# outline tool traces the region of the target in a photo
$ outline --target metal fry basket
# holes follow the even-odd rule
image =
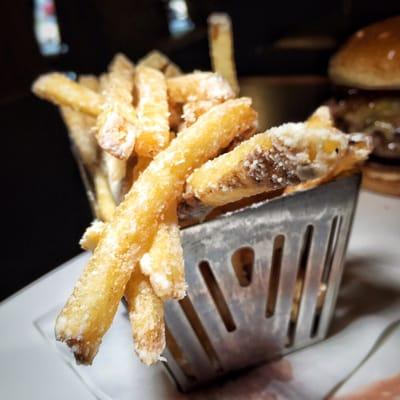
[[[333,313],[342,275],[344,259],[358,194],[360,175],[350,175],[310,190],[260,203],[208,222],[182,230],[182,237],[188,286],[188,296],[180,302],[170,300],[166,304],[167,348],[164,355],[167,360],[166,367],[180,388],[186,391],[232,371],[272,359],[325,339]]]

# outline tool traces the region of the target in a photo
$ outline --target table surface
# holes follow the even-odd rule
[[[82,254],[56,269],[4,301],[0,305],[0,322],[1,326],[0,337],[0,398],[7,399],[94,399],[94,395],[82,382],[70,367],[49,344],[40,333],[34,322],[50,309],[65,301],[79,275],[84,260],[88,255]],[[380,250],[376,253],[377,262],[399,264],[400,260],[400,199],[361,192],[348,253],[348,257],[363,257],[359,250],[368,243]],[[387,250],[391,251],[392,257],[388,260]],[[137,395],[143,397],[145,393]]]

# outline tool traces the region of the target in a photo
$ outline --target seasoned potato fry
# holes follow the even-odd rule
[[[198,118],[198,117],[206,112],[214,106],[220,102],[213,100],[201,100],[197,101],[184,103],[183,107],[182,118],[186,127],[192,125]]]
[[[108,184],[107,179],[100,167],[97,167],[94,172],[93,180],[94,184],[95,193],[96,201],[96,214],[99,219],[105,221],[110,221],[114,215],[115,207],[115,201],[113,197]]]
[[[306,181],[293,186],[285,187],[284,194],[289,194],[300,191],[308,190],[329,181],[342,174],[357,168],[367,159],[373,148],[373,146],[371,138],[362,134],[353,134],[348,135],[349,141],[348,147],[343,155],[337,161],[328,173],[317,178]]]
[[[135,268],[127,285],[125,291],[125,298],[128,304],[128,309],[134,342],[135,350],[141,361],[148,365],[150,365],[158,361],[162,352],[165,347],[165,337],[164,310],[163,301],[155,295],[152,287],[149,282],[148,278],[141,273],[140,268]]]
[[[125,293],[134,341],[135,350],[142,362],[150,365],[158,360],[165,346],[165,330],[163,316],[163,302],[158,298],[150,284],[149,280],[141,273],[140,268],[136,268],[134,273],[130,277]],[[94,251],[100,239],[105,228],[105,222],[96,219],[86,230],[80,241],[81,248],[90,251]],[[115,209],[115,203],[112,203],[112,213],[104,216],[104,221],[110,221]],[[110,191],[108,197],[112,198]]]
[[[326,174],[333,169],[339,158],[343,157],[348,146],[348,137],[334,128],[313,128],[305,123],[289,123],[254,136],[237,146],[235,149],[208,162],[198,169],[188,178],[186,198],[194,197],[206,205],[219,206],[261,193],[282,188],[320,177]]]
[[[95,125],[95,119],[88,115],[80,112],[68,106],[61,106],[60,111],[64,122],[68,130],[69,135],[78,152],[80,158],[88,170],[92,170],[97,162],[98,154],[98,149],[93,129]],[[90,75],[87,75],[79,77],[79,83],[83,86],[97,92],[99,85],[98,79],[94,76]]]
[[[317,108],[314,112],[306,121],[306,125],[311,128],[332,128],[334,125],[334,123],[329,107],[325,106],[320,106],[322,107]]]
[[[147,168],[151,161],[151,158],[142,157],[138,157],[138,159],[133,171],[132,176],[132,183],[136,181],[139,177],[142,172]]]
[[[195,72],[193,73],[167,79],[167,85],[169,98],[172,103],[182,103],[193,102],[201,100],[212,100],[216,102],[222,102],[235,97],[235,93],[227,81],[217,74],[209,72]]]
[[[106,173],[108,183],[115,202],[118,204],[120,200],[123,182],[123,180],[126,174],[126,161],[117,158],[107,152],[103,151],[102,154],[102,168]],[[105,91],[108,84],[108,75],[102,75],[100,81],[100,90]]]
[[[180,232],[178,224],[177,211],[176,209],[177,205],[175,201],[168,207],[165,213],[164,218],[154,238],[153,243],[149,251],[141,258],[140,263],[142,272],[149,277],[153,288],[158,297],[165,300],[170,299],[182,299],[185,295],[186,291],[186,287],[182,245],[180,239]]]
[[[71,348],[79,362],[89,364],[96,354],[104,334],[108,330],[130,277],[136,265],[150,246],[158,227],[161,216],[168,206],[182,194],[184,181],[191,171],[217,155],[220,149],[226,147],[236,135],[252,126],[256,123],[256,114],[252,108],[250,99],[243,98],[228,101],[215,107],[202,116],[190,127],[185,129],[165,150],[158,154],[141,175],[125,198],[117,208],[113,220],[108,223],[96,248],[73,292],[56,321],[56,334],[57,340],[66,342]]]
[[[92,90],[70,79],[66,75],[59,73],[50,73],[41,76],[35,81],[32,87],[32,90],[37,96],[47,100],[59,106],[67,106],[77,111],[83,112],[95,117],[100,113],[103,101],[103,98],[98,94]]]
[[[102,94],[105,100],[102,108],[102,112],[98,115],[97,122],[97,133],[96,137],[101,148],[115,157],[124,160],[128,159],[133,150],[138,130],[138,122],[135,109],[132,104],[133,100],[132,95],[134,83],[134,68],[132,64],[126,57],[121,54],[117,54],[111,62],[108,75],[102,79],[101,83],[102,87]]]
[[[287,194],[293,193],[299,191],[308,190],[332,179],[338,176],[344,172],[352,170],[365,161],[372,150],[372,143],[371,138],[360,134],[348,134],[349,144],[341,158],[339,157],[334,167],[326,174],[308,181],[300,183],[297,185],[286,187],[284,193]],[[331,128],[335,125],[329,109],[327,106],[321,106],[307,119],[306,124],[308,127],[315,128]]]
[[[120,202],[121,196],[122,183],[126,173],[126,161],[117,158],[108,153],[103,151],[102,154],[102,158],[103,170],[106,171],[107,180],[114,199],[117,204]]]
[[[236,70],[234,61],[234,57],[231,21],[229,16],[224,13],[214,13],[209,16],[208,21],[208,30],[211,59],[213,70],[219,74],[227,80],[236,94],[239,93],[239,87],[236,74]]]
[[[169,119],[167,92],[166,84],[164,76],[161,72],[155,69],[144,66],[141,66],[136,69],[136,92],[138,97],[137,112],[139,121],[138,140],[136,141],[135,152],[141,156],[152,157],[168,145],[170,140]]]
[[[79,84],[80,84],[85,87],[90,89],[97,93],[100,91],[100,84],[99,80],[96,76],[92,75],[80,75],[78,79]]]
[[[171,130],[177,132],[183,127],[182,110],[183,105],[179,103],[173,103],[169,102],[169,122]]]
[[[165,77],[171,77],[178,76],[182,74],[182,72],[179,67],[175,64],[165,55],[157,50],[153,50],[145,56],[138,62],[138,66],[144,66],[156,69],[164,73]]]
[[[83,163],[89,170],[93,168],[97,161],[98,155],[98,149],[95,137],[92,129],[95,123],[95,119],[71,108],[63,105],[60,110],[63,120],[67,128],[70,137]]]
[[[89,251],[94,251],[100,239],[104,229],[105,225],[103,221],[96,219],[91,224],[85,231],[79,243],[82,249]]]
[[[176,77],[182,75],[182,72],[178,66],[173,63],[171,63],[167,65],[167,66],[163,71],[166,78],[171,78]]]

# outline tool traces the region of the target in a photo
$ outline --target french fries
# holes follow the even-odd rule
[[[305,123],[285,124],[254,136],[257,125],[257,115],[248,98],[236,98],[238,87],[234,62],[230,19],[224,15],[214,15],[209,19],[212,63],[215,72],[196,72],[185,74],[162,53],[153,51],[139,61],[137,68],[122,53],[115,56],[107,72],[99,79],[92,76],[81,76],[78,84],[61,74],[53,73],[39,77],[32,88],[38,96],[60,105],[69,133],[94,185],[96,219],[84,234],[80,242],[82,248],[92,251],[92,255],[66,304],[56,320],[55,332],[57,340],[64,342],[71,348],[77,361],[84,364],[92,363],[104,336],[111,324],[122,296],[126,298],[135,350],[142,362],[149,365],[158,361],[165,346],[164,301],[182,299],[186,293],[184,260],[176,208],[198,211],[197,221],[214,207],[215,215],[238,205],[248,206],[254,200],[311,187],[346,171],[366,157],[371,148],[362,140],[344,135],[335,129],[328,110],[322,106]]]
[[[214,13],[209,16],[208,21],[208,32],[209,38],[211,59],[213,70],[219,74],[227,80],[236,94],[239,94],[239,86],[237,81],[235,64],[234,62],[233,47],[232,30],[230,17],[226,14],[222,13]]]
[[[100,89],[100,85],[99,80],[96,76],[92,75],[80,75],[78,79],[79,84],[97,93],[98,93]]]
[[[143,66],[153,68],[160,71],[164,73],[165,77],[173,77],[178,76],[182,74],[182,72],[179,67],[175,64],[165,55],[157,50],[154,50],[149,52],[146,56],[139,60],[138,66]]]
[[[125,298],[128,304],[128,311],[134,340],[135,350],[141,361],[148,365],[150,365],[158,361],[162,352],[165,347],[165,335],[164,314],[163,301],[154,294],[154,291],[147,278],[141,273],[140,268],[135,268],[125,290]]]
[[[222,102],[235,97],[235,93],[227,81],[217,74],[209,72],[195,72],[193,73],[167,79],[167,85],[169,98],[172,103],[182,103],[193,102],[203,100],[212,100],[216,102]]]
[[[182,72],[178,66],[172,63],[169,63],[164,70],[164,74],[166,78],[171,78],[176,77],[182,75]]]
[[[325,175],[333,169],[339,158],[343,157],[348,146],[348,137],[334,128],[314,128],[303,123],[289,123],[256,135],[239,145],[231,151],[205,164],[194,172],[187,180],[187,192],[184,197],[189,198],[193,196],[204,204],[212,206],[219,206],[261,193],[295,185],[301,182],[314,179]]]
[[[79,243],[82,249],[89,251],[94,251],[100,239],[102,234],[105,227],[105,223],[103,221],[96,219],[91,224],[85,231]]]
[[[359,134],[348,134],[349,141],[349,145],[342,157],[340,157],[328,173],[317,178],[306,181],[293,186],[285,187],[284,194],[289,194],[300,191],[309,190],[317,186],[329,181],[342,174],[353,170],[358,167],[367,159],[373,148],[373,146],[371,138],[365,135]]]
[[[164,214],[164,218],[154,238],[153,243],[149,251],[140,259],[140,266],[143,274],[149,276],[151,284],[157,296],[164,300],[171,299],[182,299],[185,295],[186,291],[186,287],[182,245],[181,245],[177,214],[176,209],[177,205],[174,201],[168,208]]]
[[[165,346],[165,330],[163,318],[163,303],[156,295],[147,278],[141,273],[139,268],[136,268],[127,285],[124,296],[128,305],[128,310],[134,342],[135,350],[142,362],[148,365],[152,364],[158,360]],[[89,251],[94,251],[101,237],[106,225],[105,222],[96,219],[86,230],[80,242],[82,248]],[[115,208],[115,204],[111,199],[110,207],[110,214],[103,214],[103,221],[111,221]],[[99,199],[98,197],[96,207],[100,209]],[[110,191],[106,197],[112,199]],[[104,191],[109,190],[105,186]]]
[[[200,101],[186,102],[183,106],[182,118],[185,126],[189,126],[193,124],[198,118],[198,117],[206,112],[219,102],[212,100],[198,100]]]
[[[78,152],[83,164],[89,169],[94,168],[94,166],[97,162],[98,154],[98,148],[94,134],[91,130],[95,122],[94,118],[88,116],[67,106],[62,106],[60,110],[63,120],[68,130],[69,135]]]
[[[117,54],[111,62],[108,75],[102,78],[102,95],[105,100],[101,112],[97,118],[97,139],[100,147],[105,151],[117,158],[124,160],[128,159],[133,150],[138,130],[138,123],[135,109],[132,104],[133,100],[132,95],[134,83],[134,69],[133,65],[126,57],[121,54]]]
[[[103,336],[110,326],[123,293],[135,266],[146,251],[150,248],[152,240],[157,230],[161,216],[171,202],[177,199],[182,192],[185,179],[192,170],[216,155],[220,149],[226,147],[237,134],[255,124],[256,114],[252,108],[250,99],[243,98],[228,101],[215,107],[202,116],[190,127],[185,129],[163,152],[159,153],[142,174],[116,210],[113,220],[108,223],[100,241],[69,299],[57,319],[56,324],[56,339],[67,343],[74,353],[77,360],[82,363],[90,364],[97,352]]]
[[[136,181],[139,177],[142,172],[147,168],[151,161],[151,158],[143,157],[138,157],[136,164],[133,170],[132,177],[132,183]]]
[[[106,152],[102,152],[102,161],[103,168],[106,172],[107,178],[108,183],[112,193],[113,197],[117,204],[120,202],[122,189],[123,180],[126,174],[126,161],[117,158]]]
[[[138,98],[137,110],[140,128],[138,132],[138,138],[135,149],[136,153],[141,156],[148,157],[152,157],[168,145],[170,140],[169,115],[166,82],[163,74],[158,70],[144,66],[139,66],[136,70],[136,91]]]
[[[80,111],[95,117],[101,112],[103,100],[101,96],[92,90],[77,83],[60,73],[51,73],[40,76],[35,82],[32,87],[32,91],[38,96],[51,102],[58,106],[66,106],[70,107],[76,111]]]
[[[100,220],[105,221],[110,221],[114,215],[115,207],[115,201],[113,197],[108,184],[107,179],[100,167],[97,167],[94,172],[94,176],[93,178],[95,193],[96,201],[96,205],[95,209],[96,215]]]

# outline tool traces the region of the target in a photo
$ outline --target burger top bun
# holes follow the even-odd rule
[[[400,89],[400,16],[396,16],[368,26],[352,35],[345,45],[337,52],[331,60],[329,70],[329,74],[331,78],[336,84],[348,86],[361,89],[384,89]]]

